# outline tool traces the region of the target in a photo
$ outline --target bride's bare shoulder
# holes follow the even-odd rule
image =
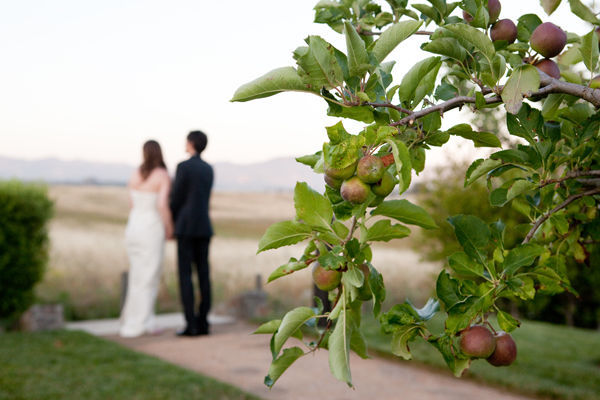
[[[142,183],[143,180],[140,172],[139,168],[136,168],[132,173],[130,177],[128,185],[130,188],[134,188]]]

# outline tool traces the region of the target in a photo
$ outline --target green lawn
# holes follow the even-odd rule
[[[22,400],[81,399],[91,400],[96,399],[170,399],[213,399],[217,400],[234,399],[259,399],[236,388],[152,357],[134,352],[119,345],[82,332],[56,331],[41,333],[12,333],[0,334],[0,399],[18,399]]]
[[[600,400],[600,332],[566,327],[531,321],[522,321],[522,327],[513,332],[513,337],[517,343],[518,355],[516,362],[508,367],[493,367],[483,360],[474,361],[465,376],[471,378],[525,393],[561,399]],[[414,360],[408,362],[420,362],[440,369],[451,375],[439,353],[430,345],[421,340],[410,345]],[[383,354],[391,354],[389,344],[390,337],[381,333],[378,324],[372,320],[364,319],[363,330],[369,344],[369,348]]]

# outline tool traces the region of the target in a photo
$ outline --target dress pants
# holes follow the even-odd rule
[[[181,300],[188,330],[203,333],[208,333],[208,322],[207,318],[211,305],[211,287],[209,273],[209,266],[208,259],[210,238],[203,237],[177,236],[179,284]],[[195,312],[194,289],[192,279],[192,265],[195,265],[199,282],[200,296],[200,302],[197,315]]]

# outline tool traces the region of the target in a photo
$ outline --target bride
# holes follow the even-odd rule
[[[121,314],[120,335],[124,337],[135,337],[147,333],[152,333],[156,331],[154,324],[154,307],[158,289],[163,258],[165,239],[171,238],[173,234],[173,225],[168,201],[171,182],[162,155],[160,146],[155,140],[149,140],[143,146],[143,161],[141,165],[132,175],[128,185],[130,193],[130,201],[131,209],[125,233],[125,242],[130,263],[126,298]]]

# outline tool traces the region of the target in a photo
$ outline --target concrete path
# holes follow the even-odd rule
[[[100,336],[109,335],[116,335],[119,330],[119,319],[101,319],[99,320],[91,320],[71,322],[66,324],[65,328],[71,330],[81,330],[91,334]],[[155,320],[157,330],[166,330],[179,329],[185,326],[183,314],[180,313],[157,314]],[[208,317],[209,323],[213,326],[232,323],[235,321],[232,317],[226,316],[222,316],[210,314]]]
[[[152,355],[236,386],[265,399],[288,400],[303,400],[315,398],[324,398],[331,400],[375,399],[380,400],[479,400],[483,399],[506,400],[524,400],[529,398],[482,385],[465,379],[457,379],[448,374],[441,374],[407,364],[379,358],[364,360],[354,356],[351,361],[355,390],[351,389],[330,375],[326,350],[299,359],[282,377],[270,391],[262,384],[271,360],[269,348],[270,335],[251,335],[255,327],[241,322],[212,325],[212,335],[192,338],[177,338],[172,329],[159,335],[127,339],[121,338],[113,334],[106,337],[135,350]]]

